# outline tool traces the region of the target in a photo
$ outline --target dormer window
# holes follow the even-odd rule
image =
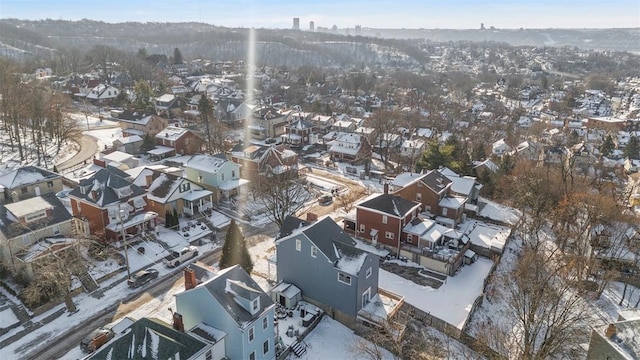
[[[258,311],[259,309],[259,298],[257,298],[252,301],[252,312],[254,313]]]

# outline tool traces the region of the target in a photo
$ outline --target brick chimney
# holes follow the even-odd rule
[[[181,332],[184,332],[184,326],[183,319],[182,315],[176,312],[174,312],[173,315],[173,328]]]
[[[185,268],[184,270],[185,278],[185,290],[189,290],[195,287],[197,284],[195,271],[193,269],[189,268]]]
[[[318,217],[318,215],[314,213],[307,213],[307,218],[306,220],[310,222],[314,222],[317,221]]]
[[[388,194],[389,192],[389,184],[385,182],[384,185],[384,194]]]
[[[97,195],[97,191],[95,190],[91,190],[90,196],[92,200],[97,201],[98,196]]]
[[[605,336],[610,339],[611,338],[615,335],[616,335],[616,328],[614,324],[609,324],[605,332]]]

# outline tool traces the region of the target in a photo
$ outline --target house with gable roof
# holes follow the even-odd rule
[[[132,113],[128,111],[125,111],[114,115],[117,115],[117,119],[122,129],[122,136],[125,137],[136,135],[143,137],[147,134],[154,136],[160,132],[160,131],[168,126],[168,119],[155,115],[144,115],[136,113]]]
[[[62,176],[51,171],[35,166],[28,165],[11,171],[0,176],[0,204],[15,202],[50,193],[55,193],[63,191]]]
[[[156,212],[159,219],[165,220],[164,218],[167,211],[172,211],[175,209],[178,215],[188,214],[187,215],[193,216],[212,207],[213,199],[213,193],[202,186],[183,177],[162,171],[148,168],[144,168],[133,181],[133,183],[148,191],[147,200],[149,210]]]
[[[226,333],[225,346],[225,354],[227,359],[276,359],[274,329],[275,309],[276,305],[272,300],[248,274],[238,264],[215,273],[208,271],[200,276],[203,280],[199,281],[197,265],[191,265],[190,269],[185,269],[185,291],[176,294],[176,312],[181,315],[184,328],[190,329],[200,324],[205,324]]]
[[[155,138],[157,146],[153,149],[146,152],[154,157],[163,158],[178,155],[191,155],[200,152],[204,140],[200,135],[189,129],[176,126],[168,126],[155,135]]]
[[[87,100],[94,104],[107,104],[116,99],[120,92],[118,89],[110,85],[104,84],[102,83],[92,88],[86,96]]]
[[[293,285],[301,291],[302,299],[323,309],[326,313],[348,326],[353,326],[358,319],[366,321],[371,318],[369,309],[375,303],[379,303],[378,275],[379,271],[379,257],[356,247],[356,242],[329,217],[325,218],[305,227],[294,228],[290,234],[276,240],[277,266],[277,277],[279,282]],[[392,318],[394,309],[386,315]]]
[[[250,180],[240,179],[240,169],[239,165],[227,159],[224,154],[219,154],[215,155],[195,155],[190,158],[184,166],[185,170],[186,178],[212,191],[213,201],[227,201],[234,197],[243,193],[248,185]]]
[[[285,144],[267,146],[253,145],[245,148],[240,151],[232,151],[229,159],[240,166],[241,177],[250,181],[257,181],[259,175],[267,175],[265,174],[280,175],[289,172],[294,172],[297,176],[298,166],[298,155]]]
[[[452,181],[448,178],[436,170],[430,170],[427,174],[407,173],[398,174],[392,183],[393,193],[406,199],[421,203],[425,212],[429,213],[436,218],[438,222],[446,226],[453,228],[462,220],[462,216],[467,199],[466,197],[456,195],[451,192]]]
[[[385,192],[382,194],[377,194],[373,195],[356,205],[355,231],[358,236],[369,241],[374,245],[380,244],[385,246],[396,253],[399,251],[400,243],[403,237],[402,232],[403,227],[417,217],[420,211],[421,205],[419,202],[409,200],[403,197],[388,192],[388,185],[385,183]]]
[[[114,339],[105,344],[85,359],[90,360],[127,359],[138,359],[159,360],[170,359],[193,360],[221,360],[225,358],[225,334],[204,324],[198,324],[194,328],[186,330],[173,326],[155,318],[143,318],[130,324],[127,328],[116,334]]]
[[[186,106],[186,101],[182,97],[171,94],[163,94],[163,95],[154,99],[154,103],[155,109],[158,115],[167,117],[171,117],[172,110],[178,110]]]
[[[32,246],[45,238],[71,236],[73,232],[73,218],[54,193],[49,193],[0,206],[0,254],[0,261],[8,269],[15,274],[26,269],[29,276],[28,260],[22,255]]]
[[[329,151],[331,158],[340,161],[346,161],[355,164],[359,163],[371,156],[371,145],[365,136],[352,133],[346,133],[342,132],[337,134],[330,147]]]
[[[95,235],[107,241],[115,241],[122,240],[122,230],[127,234],[137,234],[147,229],[155,229],[157,213],[148,210],[147,199],[147,191],[132,183],[128,174],[114,167],[108,166],[99,170],[91,177],[81,180],[78,186],[68,194],[71,204],[72,213],[75,219],[75,224],[78,234]]]

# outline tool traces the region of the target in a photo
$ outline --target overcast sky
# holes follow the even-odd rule
[[[225,0],[66,0],[0,0],[0,18],[80,20],[84,18],[109,22],[139,21],[144,22],[173,22],[194,21],[229,27],[240,27],[291,28],[294,16],[300,18],[300,27],[307,29],[310,21],[314,21],[316,26],[330,27],[335,24],[340,28],[352,28],[358,24],[364,27],[387,28],[445,28],[460,29],[479,28],[481,23],[499,28],[585,28],[640,27],[640,0],[509,0],[396,0]]]

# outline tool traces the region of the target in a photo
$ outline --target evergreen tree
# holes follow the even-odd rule
[[[175,227],[179,225],[179,217],[176,208],[174,208],[172,212],[172,227]]]
[[[152,149],[156,147],[156,142],[154,136],[153,136],[149,134],[145,134],[143,138],[142,144],[140,146],[140,150],[145,152]]]
[[[56,165],[54,165],[52,170],[54,173],[58,173],[58,169],[57,169]]]
[[[600,148],[601,155],[606,157],[611,155],[615,147],[613,140],[611,135],[607,135],[607,136],[604,140]]]
[[[629,141],[624,151],[624,154],[625,158],[634,159],[640,159],[640,140],[635,136],[631,136]]]
[[[165,226],[166,228],[170,228],[172,225],[173,221],[172,216],[172,212],[171,214],[170,210],[166,210],[165,215]]]
[[[227,230],[220,260],[219,267],[222,269],[238,264],[248,273],[251,273],[253,266],[250,256],[248,252],[244,238],[240,229],[235,220],[232,220]]]
[[[182,64],[183,62],[183,58],[180,49],[176,47],[174,50],[174,54],[173,61],[174,59],[174,64]]]

